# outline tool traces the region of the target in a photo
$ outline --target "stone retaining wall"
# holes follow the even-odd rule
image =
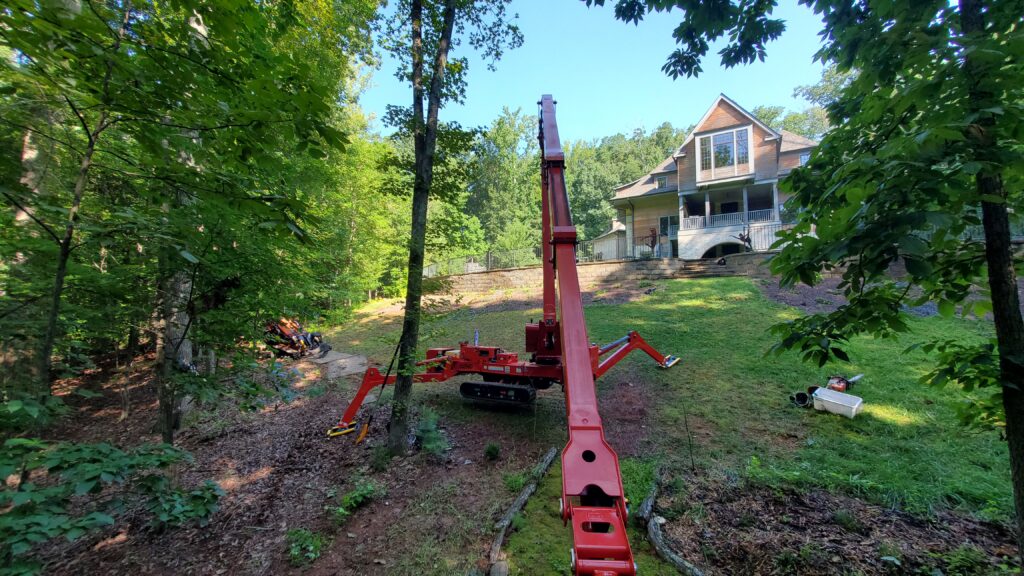
[[[724,257],[725,264],[717,264],[715,260],[656,259],[581,263],[577,267],[581,288],[586,289],[605,283],[675,278],[687,278],[711,276],[745,276],[770,277],[767,262],[775,252],[736,254]],[[542,280],[542,267],[531,267],[456,275],[440,278],[428,279],[434,290],[456,293],[468,293],[534,286],[540,287]]]

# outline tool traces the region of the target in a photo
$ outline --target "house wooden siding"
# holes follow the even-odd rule
[[[804,154],[809,153],[810,149],[783,152],[779,156],[778,172],[788,174],[791,170],[800,166],[800,157]]]
[[[751,139],[748,143],[750,154],[754,161],[754,177],[758,180],[775,178],[778,172],[777,163],[779,144],[778,138],[769,139],[772,135],[733,107],[728,102],[722,101],[710,115],[708,119],[694,130],[694,137],[684,147],[681,154],[677,154],[676,161],[679,181],[678,190],[685,192],[697,190],[697,148],[700,137],[709,132],[752,126]],[[701,184],[709,183],[706,179]]]
[[[750,125],[750,120],[747,116],[725,101],[721,101],[717,107],[708,117],[702,125],[695,127],[695,134],[699,135],[704,132],[713,131],[735,127]]]
[[[627,228],[632,224],[632,232],[638,238],[650,235],[650,229],[654,228],[656,233],[660,232],[660,218],[666,216],[679,216],[679,200],[676,194],[670,193],[649,198],[645,198],[642,203],[634,204],[634,212],[632,217],[625,215]]]
[[[696,149],[697,139],[695,138],[687,143],[683,149],[682,155],[678,155],[676,159],[679,182],[678,186],[678,190],[683,191],[691,191],[696,189]]]

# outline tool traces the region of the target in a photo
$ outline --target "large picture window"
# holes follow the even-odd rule
[[[699,152],[698,180],[706,180],[739,175],[748,173],[752,169],[749,148],[750,126],[738,129],[725,131],[698,138]]]
[[[714,167],[720,167],[733,166],[735,158],[734,153],[734,132],[725,133],[712,136],[714,149]]]

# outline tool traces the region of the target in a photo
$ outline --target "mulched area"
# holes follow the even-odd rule
[[[753,280],[768,299],[793,307],[810,314],[830,312],[847,302],[841,291],[837,287],[841,280],[837,278],[826,278],[814,286],[799,284],[783,288],[775,278],[759,279]]]
[[[664,527],[673,547],[689,560],[706,569],[709,574],[789,574],[804,575],[833,574],[1000,574],[999,567],[1017,555],[1012,534],[1006,526],[943,512],[931,518],[921,518],[853,498],[817,490],[799,491],[747,486],[739,481],[699,477],[677,482],[659,498],[657,512],[669,518]]]
[[[841,278],[825,278],[818,284],[814,286],[807,286],[799,283],[785,288],[780,287],[777,278],[753,280],[767,299],[799,309],[807,314],[826,313],[831,312],[848,302],[839,286]],[[919,306],[906,306],[904,311],[915,316],[924,317],[936,316],[939,312],[937,305],[933,302],[927,302]],[[1018,278],[1018,295],[1021,305],[1022,312],[1024,312],[1024,278]]]

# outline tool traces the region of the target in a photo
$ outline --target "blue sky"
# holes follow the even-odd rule
[[[781,39],[769,44],[767,61],[725,70],[720,65],[715,44],[703,66],[705,71],[697,78],[672,80],[659,69],[675,46],[671,33],[679,18],[672,13],[652,15],[636,26],[613,19],[613,0],[603,7],[588,8],[579,0],[514,0],[510,12],[517,13],[525,39],[523,47],[507,53],[492,73],[483,62],[471,56],[465,105],[449,105],[441,111],[441,119],[469,126],[486,126],[506,107],[534,113],[540,94],[551,93],[557,99],[559,128],[563,141],[599,138],[621,132],[629,133],[638,128],[651,129],[667,121],[681,129],[698,120],[721,91],[749,109],[759,105],[778,105],[799,110],[807,104],[792,97],[794,87],[818,81],[822,67],[811,59],[819,44],[820,21],[808,7],[796,5],[795,0],[781,0],[774,14],[787,21],[787,30]],[[411,89],[394,78],[395,63],[386,58],[359,100],[364,110],[380,118],[387,104],[407,104],[411,99]],[[377,122],[374,127],[385,134],[391,131]],[[471,49],[464,43],[460,55]]]

